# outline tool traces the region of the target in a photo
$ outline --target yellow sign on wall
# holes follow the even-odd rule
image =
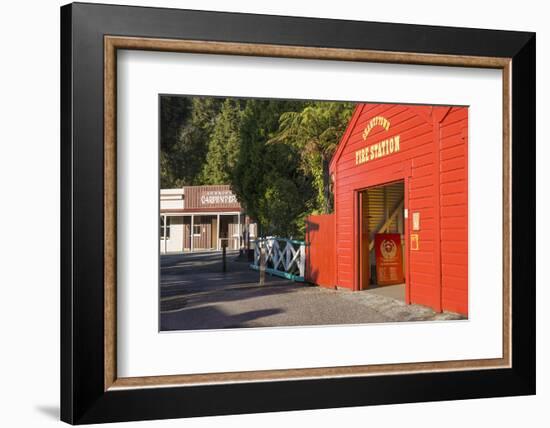
[[[380,116],[376,116],[370,120],[362,135],[364,141],[368,136],[368,135],[373,128],[377,126],[381,126],[382,127],[387,131],[389,130],[390,126],[390,121],[384,117]]]
[[[356,161],[356,165],[364,163],[395,153],[399,152],[400,148],[400,136],[395,136],[372,145],[365,147],[367,148],[360,149],[355,152]]]
[[[417,234],[411,234],[410,237],[410,244],[411,250],[415,250],[415,251],[419,250],[419,235]]]
[[[398,135],[358,150],[355,153],[355,164],[357,165],[365,163],[400,151],[400,136]],[[390,121],[382,116],[376,116],[369,121],[362,135],[363,140],[366,140],[372,129],[377,126],[383,127],[385,131],[388,131],[390,127]]]

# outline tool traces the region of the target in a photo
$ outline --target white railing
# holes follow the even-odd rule
[[[254,240],[254,262],[250,267],[259,271],[260,267],[261,250],[264,250],[265,264],[265,271],[270,274],[279,276],[298,281],[303,282],[305,277],[306,255],[305,248],[307,244],[303,241],[272,237],[267,237]]]

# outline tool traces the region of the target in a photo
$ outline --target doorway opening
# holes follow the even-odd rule
[[[405,203],[404,180],[395,182],[371,187],[359,192],[359,229],[360,233],[359,254],[359,290],[368,290],[376,294],[381,294],[405,301],[405,282],[406,262],[405,239]]]

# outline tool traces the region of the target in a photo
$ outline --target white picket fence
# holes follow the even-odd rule
[[[270,274],[279,276],[296,281],[303,282],[305,277],[306,255],[306,243],[303,241],[273,237],[261,238],[254,241],[254,261],[250,268],[260,270],[260,264],[261,250],[264,249],[265,253],[266,268],[265,271]]]

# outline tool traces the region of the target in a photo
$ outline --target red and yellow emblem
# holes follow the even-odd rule
[[[404,282],[401,238],[401,234],[376,234],[375,239],[376,267],[377,285],[383,285],[398,284]]]

